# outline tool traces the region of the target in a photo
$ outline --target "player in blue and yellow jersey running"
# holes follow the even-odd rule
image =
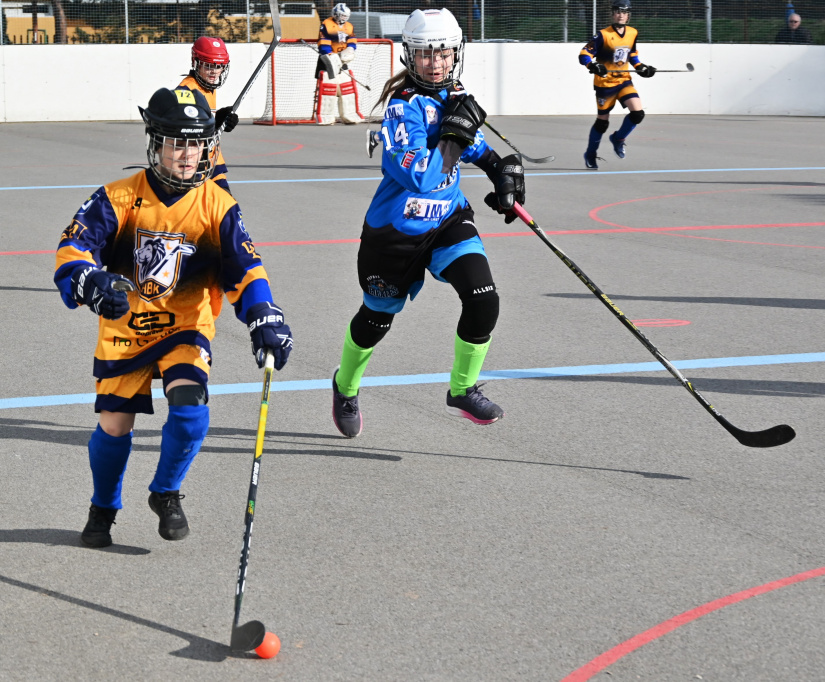
[[[158,533],[166,540],[181,540],[190,530],[180,502],[182,482],[208,431],[209,415],[207,386],[211,363],[210,344],[225,293],[236,315],[249,328],[255,358],[261,367],[268,351],[274,355],[276,369],[284,367],[292,347],[292,335],[271,295],[267,272],[244,225],[238,203],[209,178],[215,162],[217,143],[214,118],[201,92],[179,88],[157,90],[141,113],[146,125],[149,169],[99,188],[78,210],[57,247],[55,281],[66,307],[86,306],[99,317],[98,340],[94,358],[99,424],[88,445],[94,492],[87,522],[80,539],[89,547],[103,547],[112,543],[110,529],[121,506],[122,480],[130,453],[136,413],[153,413],[151,383],[155,366],[160,372],[168,405],[156,474],[149,487],[149,506],[159,517]]]
[[[627,24],[630,14],[631,5],[630,0],[612,0],[612,25],[599,31],[584,47],[579,54],[579,61],[593,74],[597,105],[597,118],[590,132],[588,146],[584,154],[585,166],[590,169],[598,169],[597,152],[602,137],[609,127],[609,115],[617,101],[629,111],[618,130],[608,137],[617,156],[623,159],[626,154],[626,138],[643,119],[645,115],[640,98],[632,82],[628,67],[632,66],[641,77],[650,79],[656,72],[655,68],[640,62],[636,44],[638,31]]]
[[[481,424],[490,424],[503,417],[503,410],[483,395],[476,384],[499,313],[499,299],[483,245],[475,228],[473,211],[460,188],[460,162],[473,163],[487,173],[496,188],[485,200],[512,223],[514,201],[524,203],[524,179],[522,161],[516,154],[501,159],[486,142],[480,129],[486,114],[458,82],[463,62],[463,34],[455,18],[447,9],[412,12],[403,28],[402,37],[406,69],[387,81],[380,99],[388,102],[380,132],[383,143],[382,170],[384,176],[365,216],[358,256],[358,274],[364,301],[347,328],[340,365],[333,377],[333,420],[340,433],[353,438],[362,431],[362,418],[358,402],[360,382],[372,352],[389,330],[395,315],[402,310],[408,297],[413,300],[424,284],[425,271],[454,288],[463,304],[454,343],[455,353],[446,400],[448,413]]]
[[[199,90],[205,97],[216,120],[216,129],[220,132],[231,132],[236,126],[239,120],[238,115],[233,111],[231,106],[217,109],[216,90],[224,84],[228,76],[230,64],[230,58],[224,41],[220,38],[203,36],[194,41],[191,53],[191,70],[179,85],[194,90]],[[216,183],[227,191],[230,191],[226,176],[227,168],[220,147],[212,178]]]

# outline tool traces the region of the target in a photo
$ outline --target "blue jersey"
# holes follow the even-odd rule
[[[435,95],[414,87],[404,86],[392,95],[385,113],[380,133],[384,142],[382,161],[383,179],[374,196],[366,216],[367,225],[376,228],[391,225],[404,234],[418,235],[436,228],[455,211],[465,207],[468,203],[460,188],[460,172],[459,161],[446,161],[438,147],[442,116],[446,102],[453,89],[445,89]],[[477,131],[474,143],[462,151],[460,162],[471,163],[478,161],[489,148],[482,133]]]

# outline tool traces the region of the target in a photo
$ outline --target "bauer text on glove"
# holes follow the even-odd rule
[[[276,370],[282,369],[286,363],[293,346],[293,340],[289,326],[285,324],[282,310],[275,303],[263,302],[250,307],[247,313],[247,323],[251,338],[253,354],[259,367],[264,367],[267,352],[271,352],[274,357]]]

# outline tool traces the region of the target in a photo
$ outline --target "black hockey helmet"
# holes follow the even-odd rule
[[[205,96],[200,91],[181,86],[172,90],[161,88],[153,94],[146,108],[138,107],[146,126],[147,142],[147,156],[151,170],[162,183],[176,191],[185,191],[203,184],[212,174],[218,154],[218,135],[216,131],[215,120]]]
[[[631,0],[612,0],[611,5],[611,11],[622,11],[631,12]]]

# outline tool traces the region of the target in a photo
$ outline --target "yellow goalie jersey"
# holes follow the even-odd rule
[[[205,90],[191,74],[182,80],[178,87],[186,87],[193,91],[198,90],[204,95],[212,112],[213,116],[217,110],[217,99],[215,90]],[[218,155],[212,177],[212,179],[220,186],[229,191],[229,187],[226,175],[228,171],[221,150],[219,146]]]
[[[93,264],[134,281],[138,289],[128,294],[130,312],[116,321],[100,318],[93,374],[100,379],[123,375],[157,360],[179,344],[196,345],[211,355],[210,343],[215,333],[215,321],[221,310],[224,292],[240,320],[246,325],[246,312],[254,304],[272,300],[267,274],[243,223],[238,203],[211,180],[183,194],[168,195],[149,170],[101,187],[82,205],[62,235],[56,256],[55,282],[67,307],[79,307],[71,294],[71,277],[76,268]]]
[[[629,66],[634,67],[640,63],[636,46],[638,31],[630,26],[625,26],[624,35],[619,35],[612,26],[602,29],[580,50],[579,60],[581,64],[587,65],[594,60],[604,64],[608,71],[607,75],[603,77],[594,75],[594,88],[609,88],[620,84],[630,79]]]

